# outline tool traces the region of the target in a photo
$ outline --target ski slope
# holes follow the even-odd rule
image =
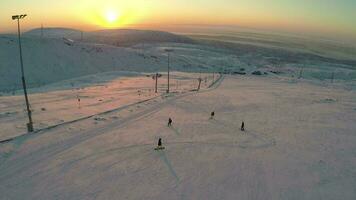
[[[307,41],[284,38],[283,42],[277,46],[262,45],[270,40],[270,35],[259,35],[258,39],[252,44],[241,43],[240,39],[233,37],[225,41],[223,36],[207,38],[203,36],[189,36],[193,38],[166,32],[130,30],[125,29],[85,32],[82,40],[81,31],[62,28],[46,28],[41,38],[41,29],[37,29],[24,33],[22,39],[23,57],[26,80],[28,88],[35,88],[66,80],[100,73],[116,71],[149,72],[165,71],[167,67],[167,49],[171,50],[170,57],[170,63],[173,70],[185,72],[226,72],[230,73],[243,71],[248,74],[258,70],[269,74],[290,77],[302,77],[303,79],[341,82],[348,87],[355,88],[356,76],[356,60],[335,58],[327,53],[319,55],[314,48],[328,50],[333,49],[333,52],[348,52],[346,57],[354,58],[355,52],[352,47],[337,47],[312,43],[312,48],[306,52],[304,47]],[[22,87],[20,69],[20,62],[17,56],[19,52],[17,35],[0,34],[0,96],[15,95]],[[279,36],[273,38],[280,40]],[[258,40],[262,44],[256,44]]]
[[[306,81],[294,81],[288,78],[274,77],[239,76],[227,76],[211,88],[196,92],[169,95],[147,101],[144,103],[98,116],[103,120],[97,121],[94,117],[74,123],[18,138],[8,143],[0,144],[0,199],[174,199],[301,199],[338,199],[351,200],[356,198],[356,154],[355,143],[356,95],[354,91],[333,85],[321,85]],[[159,137],[163,139],[164,151],[153,151]],[[245,121],[246,132],[239,131],[240,121]],[[166,125],[169,116],[173,119],[173,127],[169,129]],[[209,120],[211,110],[216,112],[215,119]]]
[[[92,116],[115,109],[119,109],[155,98],[165,94],[167,89],[167,72],[160,72],[161,76],[157,82],[157,93],[155,93],[155,79],[152,78],[153,74],[114,71],[110,72],[97,74],[63,81],[37,88],[31,89],[29,97],[34,127],[36,131],[61,124]],[[0,97],[0,123],[1,127],[0,136],[0,142],[19,136],[27,132],[26,124],[28,120],[27,112],[24,109],[24,98],[18,90],[19,95]],[[176,72],[170,72],[170,88],[172,93],[183,93],[198,88],[198,79],[201,75],[204,79],[201,84],[201,88],[206,88],[213,82],[213,78],[211,74],[200,74]]]

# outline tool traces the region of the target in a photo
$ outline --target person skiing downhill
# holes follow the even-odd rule
[[[162,142],[160,137],[158,141],[158,146],[159,148],[162,147]]]
[[[241,126],[241,131],[244,131],[245,129],[245,125],[243,120]]]
[[[81,99],[80,99],[79,95],[77,95],[78,107],[79,109],[81,107],[80,103]]]
[[[163,139],[159,138],[157,146],[154,150],[163,150],[166,148],[162,146],[162,140]]]
[[[215,115],[215,112],[214,111],[212,112],[211,113],[210,119],[213,119]]]
[[[173,122],[171,118],[169,118],[168,121],[168,127],[172,126],[172,122]]]

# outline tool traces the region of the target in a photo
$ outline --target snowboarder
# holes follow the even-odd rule
[[[155,150],[162,150],[166,148],[162,146],[162,140],[163,139],[159,138],[157,148],[156,146]]]
[[[245,129],[245,125],[243,120],[241,126],[241,131],[244,131]]]
[[[162,145],[161,137],[160,139],[159,137],[158,143],[158,147],[161,147]]]
[[[215,115],[215,112],[214,111],[212,112],[211,113],[210,119],[213,119]]]
[[[168,127],[171,127],[172,126],[172,122],[173,122],[171,118],[169,118],[168,121]]]

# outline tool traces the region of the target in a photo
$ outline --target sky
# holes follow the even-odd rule
[[[67,27],[85,30],[93,30],[111,28],[144,27],[152,29],[166,27],[186,25],[225,26],[236,26],[275,31],[314,34],[323,36],[342,37],[356,39],[356,0],[59,0],[55,1],[49,0],[0,0],[0,32],[14,32],[16,28],[16,23],[10,19],[12,15],[25,13],[29,16],[20,23],[25,30],[42,26],[49,27]]]

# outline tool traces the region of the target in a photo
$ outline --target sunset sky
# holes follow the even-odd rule
[[[16,25],[11,19],[11,15],[25,13],[29,15],[22,23],[25,30],[41,26],[56,27],[67,27],[90,30],[109,28],[141,27],[150,28],[189,24],[202,25],[221,25],[238,26],[279,31],[318,34],[327,36],[356,38],[356,0],[60,0],[56,1],[46,0],[0,0],[0,32],[11,32],[16,30]]]

